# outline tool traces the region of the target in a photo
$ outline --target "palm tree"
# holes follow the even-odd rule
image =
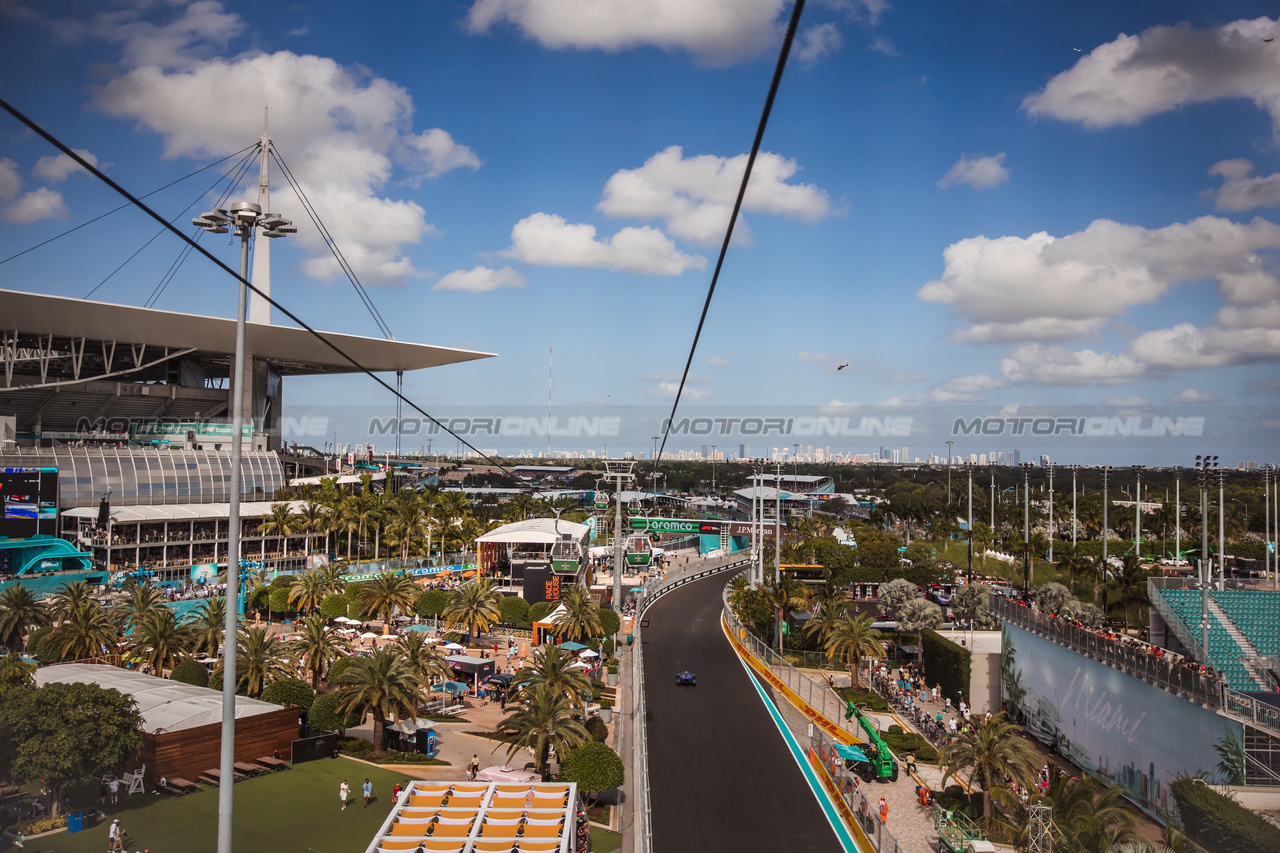
[[[128,652],[150,665],[154,674],[159,675],[189,655],[194,647],[195,633],[191,626],[179,625],[175,612],[169,607],[161,606],[146,611],[141,618],[133,622],[133,627],[126,639]]]
[[[782,644],[782,626],[789,614],[793,611],[804,608],[808,603],[808,594],[805,586],[793,576],[780,571],[772,584],[763,587],[762,594],[776,616],[775,625],[775,642],[780,651]]]
[[[925,629],[938,627],[942,621],[942,615],[941,608],[935,603],[922,598],[916,598],[905,603],[899,611],[897,619],[899,631],[915,631],[917,640],[917,662],[922,668],[924,663],[923,658],[922,635]]]
[[[338,677],[338,684],[341,688],[341,699],[338,706],[339,713],[346,714],[354,711],[361,714],[372,713],[374,718],[374,745],[381,750],[384,745],[384,722],[389,719],[399,720],[416,715],[417,699],[422,686],[417,674],[397,650],[387,647],[377,651],[370,657],[354,657],[354,664]]]
[[[50,623],[48,608],[33,595],[27,587],[16,582],[0,592],[0,642],[11,651],[18,651],[28,630]]]
[[[136,625],[150,613],[158,608],[164,607],[165,597],[159,589],[148,582],[138,582],[131,579],[124,587],[124,597],[112,610],[113,615],[122,630],[126,632]]]
[[[69,610],[63,612],[60,621],[50,632],[44,643],[45,648],[54,651],[62,661],[96,657],[114,649],[118,640],[118,636],[115,625],[97,601],[90,598],[72,604]]]
[[[305,535],[304,553],[311,554],[311,536],[326,529],[329,514],[326,508],[320,504],[309,501],[304,503],[300,511],[296,516],[298,525]]]
[[[1122,566],[1112,579],[1112,584],[1119,592],[1119,604],[1122,611],[1122,618],[1126,634],[1128,625],[1129,606],[1131,602],[1142,602],[1146,600],[1146,587],[1148,572],[1142,569],[1137,554],[1127,554],[1122,559]]]
[[[290,588],[288,599],[291,604],[295,605],[298,611],[303,614],[310,613],[316,609],[328,592],[328,582],[322,573],[318,570],[311,570],[296,576]]]
[[[970,771],[972,781],[982,788],[984,818],[989,822],[993,816],[992,791],[1008,789],[1007,776],[1016,784],[1025,784],[1030,780],[1037,757],[1026,741],[1018,737],[1018,727],[1006,721],[1004,713],[1000,712],[973,724],[955,740],[942,748],[940,760],[947,770],[940,785],[945,788],[950,777],[966,770]]]
[[[804,627],[805,634],[816,635],[819,646],[825,649],[829,638],[848,612],[848,597],[844,590],[833,587],[815,596],[811,602],[810,611],[812,615]],[[832,657],[832,652],[827,651],[828,660]]]
[[[298,528],[297,518],[292,512],[289,503],[273,503],[270,512],[258,525],[257,530],[262,533],[281,537],[283,556],[288,557],[288,536],[292,535]]]
[[[497,729],[506,736],[508,741],[507,758],[511,758],[522,748],[530,748],[536,757],[536,763],[539,770],[546,765],[550,749],[554,747],[557,755],[563,757],[572,749],[588,739],[589,735],[583,726],[574,719],[575,710],[566,696],[549,685],[542,685],[537,688],[529,698],[527,709],[518,707],[507,715]]]
[[[491,580],[480,580],[459,588],[443,612],[447,624],[451,627],[462,625],[466,626],[469,639],[488,629],[499,622],[501,617],[498,605],[502,597]]]
[[[193,651],[206,651],[210,657],[217,657],[225,634],[226,612],[226,597],[219,596],[204,600],[197,608],[190,624],[194,634]]]
[[[358,545],[357,549],[358,553],[363,548],[366,525],[372,524],[376,527],[382,520],[381,503],[377,496],[371,493],[365,493],[352,499],[349,511],[357,523],[358,536],[357,541]]]
[[[567,694],[575,704],[582,704],[591,693],[591,682],[581,669],[571,667],[576,659],[554,644],[548,643],[534,651],[529,665],[518,671],[512,685],[522,691],[528,699],[543,687],[549,687],[559,694]]]
[[[238,631],[236,662],[237,690],[243,685],[249,697],[258,698],[267,684],[276,679],[290,676],[292,659],[291,651],[278,635],[268,636],[265,626]]]
[[[324,591],[328,594],[340,595],[344,592],[346,584],[345,573],[343,567],[330,563],[318,569],[324,583]]]
[[[395,644],[402,653],[407,663],[417,675],[424,688],[434,682],[450,681],[452,673],[448,662],[436,652],[435,647],[427,642],[421,632],[408,632],[401,635]]]
[[[322,616],[315,614],[298,621],[299,636],[290,643],[290,650],[294,658],[303,661],[304,670],[311,674],[312,688],[317,690],[332,663],[350,652],[350,643],[327,624],[327,620]]]
[[[829,657],[839,656],[844,660],[850,671],[854,688],[860,688],[859,669],[862,657],[881,658],[885,657],[885,650],[880,640],[881,635],[879,631],[872,627],[872,622],[863,614],[850,615],[846,613],[827,637],[825,649]]]
[[[574,583],[567,591],[560,602],[565,611],[553,623],[558,634],[575,641],[600,637],[605,633],[600,621],[598,605],[581,585]]]
[[[79,605],[93,600],[91,591],[87,582],[83,580],[64,582],[49,603],[50,614],[55,621],[59,621]]]
[[[391,572],[384,572],[367,582],[360,584],[358,592],[359,603],[363,613],[380,617],[384,624],[389,624],[394,612],[398,608],[403,612],[408,612],[415,604],[419,590],[418,586],[409,577]]]

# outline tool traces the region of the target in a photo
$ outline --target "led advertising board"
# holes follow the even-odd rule
[[[0,469],[0,535],[12,538],[26,538],[39,533],[57,535],[58,468],[49,467],[34,467],[28,468],[6,467]]]

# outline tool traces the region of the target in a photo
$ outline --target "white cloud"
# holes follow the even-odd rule
[[[1245,387],[1250,393],[1257,394],[1280,395],[1280,378],[1274,377],[1264,377],[1248,382]]]
[[[477,266],[470,270],[458,270],[445,275],[433,286],[433,290],[459,290],[473,292],[484,292],[507,287],[524,287],[527,281],[519,272],[507,265],[497,270],[482,266]]]
[[[22,184],[22,177],[17,163],[9,158],[0,158],[0,199],[6,200],[14,198],[20,192]]]
[[[961,184],[967,184],[976,189],[984,189],[1004,183],[1009,180],[1010,172],[1003,164],[1005,151],[993,156],[982,156],[970,159],[964,154],[936,184],[941,188],[947,188]]]
[[[622,229],[606,241],[596,240],[596,228],[588,224],[570,224],[560,216],[539,212],[517,222],[512,231],[512,247],[498,254],[535,265],[570,267],[588,267],[657,275],[678,275],[690,269],[705,269],[706,258],[680,253],[672,241],[659,230],[649,227],[630,227]]]
[[[1210,168],[1209,175],[1224,177],[1223,185],[1215,192],[1216,207],[1221,210],[1242,211],[1260,207],[1280,206],[1280,172],[1264,177],[1250,177],[1254,163],[1245,159],[1222,160]]]
[[[1103,384],[1116,384],[1137,381],[1145,376],[1146,366],[1130,355],[1099,352],[1089,349],[1073,351],[1058,346],[1035,344],[1024,344],[1002,359],[1001,368],[1004,378],[1015,383],[1031,383],[1055,386],[1073,386]]]
[[[1208,392],[1202,392],[1189,387],[1166,398],[1164,402],[1170,404],[1212,404],[1222,402],[1219,398]]]
[[[663,381],[648,390],[647,397],[661,399],[675,399],[680,384],[676,381]],[[686,383],[681,399],[687,401],[704,401],[712,398],[712,392],[708,389]]]
[[[860,411],[861,407],[858,403],[841,401],[834,398],[828,403],[818,407],[819,414],[824,415],[832,415],[851,414]]]
[[[1269,361],[1280,359],[1280,327],[1250,326],[1235,328],[1225,328],[1217,326],[1200,328],[1186,322],[1170,328],[1143,333],[1131,343],[1129,349],[1134,356],[1154,368],[1173,370],[1199,369]]]
[[[622,169],[609,178],[597,209],[609,216],[647,220],[663,219],[670,234],[705,245],[718,245],[723,239],[749,157],[745,153],[729,158],[702,154],[685,158],[681,146],[671,146],[649,158],[639,169]],[[811,184],[792,184],[787,182],[800,170],[796,162],[766,151],[758,154],[743,202],[743,211],[782,215],[805,222],[815,222],[828,216],[832,207],[827,192]],[[735,228],[735,239],[749,243],[749,231],[740,219]]]
[[[82,167],[74,160],[66,154],[60,153],[56,155],[40,158],[37,162],[34,171],[36,175],[56,183],[63,181],[72,174],[82,171]],[[84,149],[72,149],[82,158],[93,166],[98,167],[98,158],[89,151]]]
[[[812,352],[801,350],[794,358],[794,360],[804,362],[825,362],[831,360],[832,356],[819,352]]]
[[[596,0],[475,0],[466,16],[466,29],[475,34],[487,34],[495,24],[508,23],[545,47],[555,49],[599,49],[612,52],[645,45],[671,50],[685,50],[708,65],[726,65],[752,57],[778,42],[781,29],[780,14],[789,4],[784,0],[629,0],[625,2],[600,2]]]
[[[208,56],[211,48],[225,46],[231,39],[244,31],[245,24],[238,14],[225,12],[222,3],[212,0],[201,0],[186,5],[181,16],[166,24],[160,25],[142,19],[141,15],[149,4],[139,3],[136,8],[103,12],[87,20],[62,19],[54,22],[55,33],[67,41],[77,42],[92,38],[119,44],[122,51],[121,62],[128,67],[154,66],[161,68],[180,68]]]
[[[1102,402],[1103,405],[1131,408],[1138,408],[1150,406],[1150,399],[1144,396],[1138,395],[1105,398]]]
[[[1072,68],[1053,77],[1042,91],[1025,97],[1022,106],[1031,114],[1078,122],[1092,128],[1135,124],[1151,116],[1191,104],[1244,97],[1269,114],[1280,134],[1280,50],[1274,49],[1280,42],[1266,43],[1262,39],[1280,37],[1280,21],[1264,18],[1238,20],[1221,26],[1198,30],[1186,25],[1152,27],[1135,36],[1122,34],[1080,58]]]
[[[433,128],[407,140],[408,147],[422,153],[426,177],[433,178],[458,168],[470,168],[475,171],[481,167],[481,160],[469,146],[458,144],[447,131],[439,128]]]
[[[164,157],[215,157],[237,152],[261,133],[264,106],[270,104],[270,128],[274,143],[356,271],[366,284],[402,284],[406,278],[427,275],[405,255],[405,248],[436,232],[416,202],[383,197],[384,188],[395,178],[412,182],[460,167],[475,168],[480,162],[474,153],[438,128],[415,134],[412,128],[414,105],[408,91],[394,83],[327,58],[283,52],[196,61],[176,72],[154,64],[135,68],[96,90],[97,105],[110,115],[130,119],[164,136]],[[289,187],[273,188],[272,206],[299,225],[298,242],[312,255],[301,267],[310,277],[331,278],[340,271]]]
[[[1135,305],[1150,304],[1166,294],[1175,283],[1213,278],[1229,302],[1257,303],[1280,296],[1280,283],[1258,252],[1280,248],[1280,226],[1259,218],[1243,225],[1219,217],[1204,217],[1185,223],[1150,229],[1097,219],[1084,230],[1058,239],[1042,231],[1029,237],[967,238],[944,249],[944,275],[918,290],[920,300],[953,305],[957,315],[973,325],[955,337],[968,342],[994,342],[1062,340],[1096,333],[1107,321]]]
[[[825,23],[809,27],[800,33],[796,49],[796,56],[799,61],[806,64],[810,64],[834,54],[839,51],[843,44],[843,39],[838,29],[831,23]]]
[[[705,360],[705,364],[709,366],[722,367],[728,368],[732,366],[731,362],[719,354],[716,354]]]
[[[984,402],[985,393],[1006,387],[1009,383],[1004,379],[983,374],[977,374],[943,380],[927,390],[910,396],[895,396],[881,402],[880,405],[900,407],[920,404],[971,403]]]
[[[60,193],[43,187],[27,193],[4,209],[4,219],[8,222],[16,224],[30,224],[48,218],[67,219],[68,211]]]
[[[870,50],[889,56],[900,56],[899,52],[889,39],[883,36],[878,36],[872,40],[869,46]]]

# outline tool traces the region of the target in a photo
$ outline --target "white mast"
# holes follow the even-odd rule
[[[271,292],[270,261],[270,248],[271,240],[255,240],[254,252],[250,282],[269,296]],[[271,142],[268,130],[267,111],[264,106],[264,128],[260,143],[260,171],[258,197],[257,201],[261,211],[269,211],[268,159],[270,151]],[[271,306],[264,298],[251,291],[248,322],[271,325]]]

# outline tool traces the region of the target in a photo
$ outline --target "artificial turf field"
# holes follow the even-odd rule
[[[391,788],[406,777],[341,757],[308,762],[265,776],[244,779],[234,785],[234,849],[245,851],[271,851],[275,853],[357,853],[366,849],[392,807]],[[129,797],[121,793],[118,805],[102,807],[106,820],[78,833],[60,833],[27,841],[24,853],[100,853],[108,848],[107,833],[111,820],[118,817],[128,833],[128,851],[215,853],[219,789],[206,785],[202,791],[181,797],[136,794]],[[374,800],[366,809],[359,793],[366,777],[372,781]],[[344,778],[350,786],[351,794],[346,811],[341,810],[338,790]]]
[[[359,853],[367,848],[394,804],[390,793],[395,783],[407,781],[404,776],[344,758],[310,761],[276,773],[235,782],[233,849],[240,851],[269,851],[273,853]],[[215,853],[219,789],[206,785],[201,792],[179,797],[121,793],[118,805],[101,807],[107,816],[101,823],[77,833],[64,832],[28,840],[23,853],[99,853],[108,849],[107,833],[111,820],[118,817],[128,833],[128,851],[150,850],[154,853]],[[616,850],[621,839],[616,833],[592,827],[593,851]],[[366,809],[359,792],[366,776],[372,781],[374,800]],[[352,788],[347,810],[341,810],[338,789],[344,778]]]

